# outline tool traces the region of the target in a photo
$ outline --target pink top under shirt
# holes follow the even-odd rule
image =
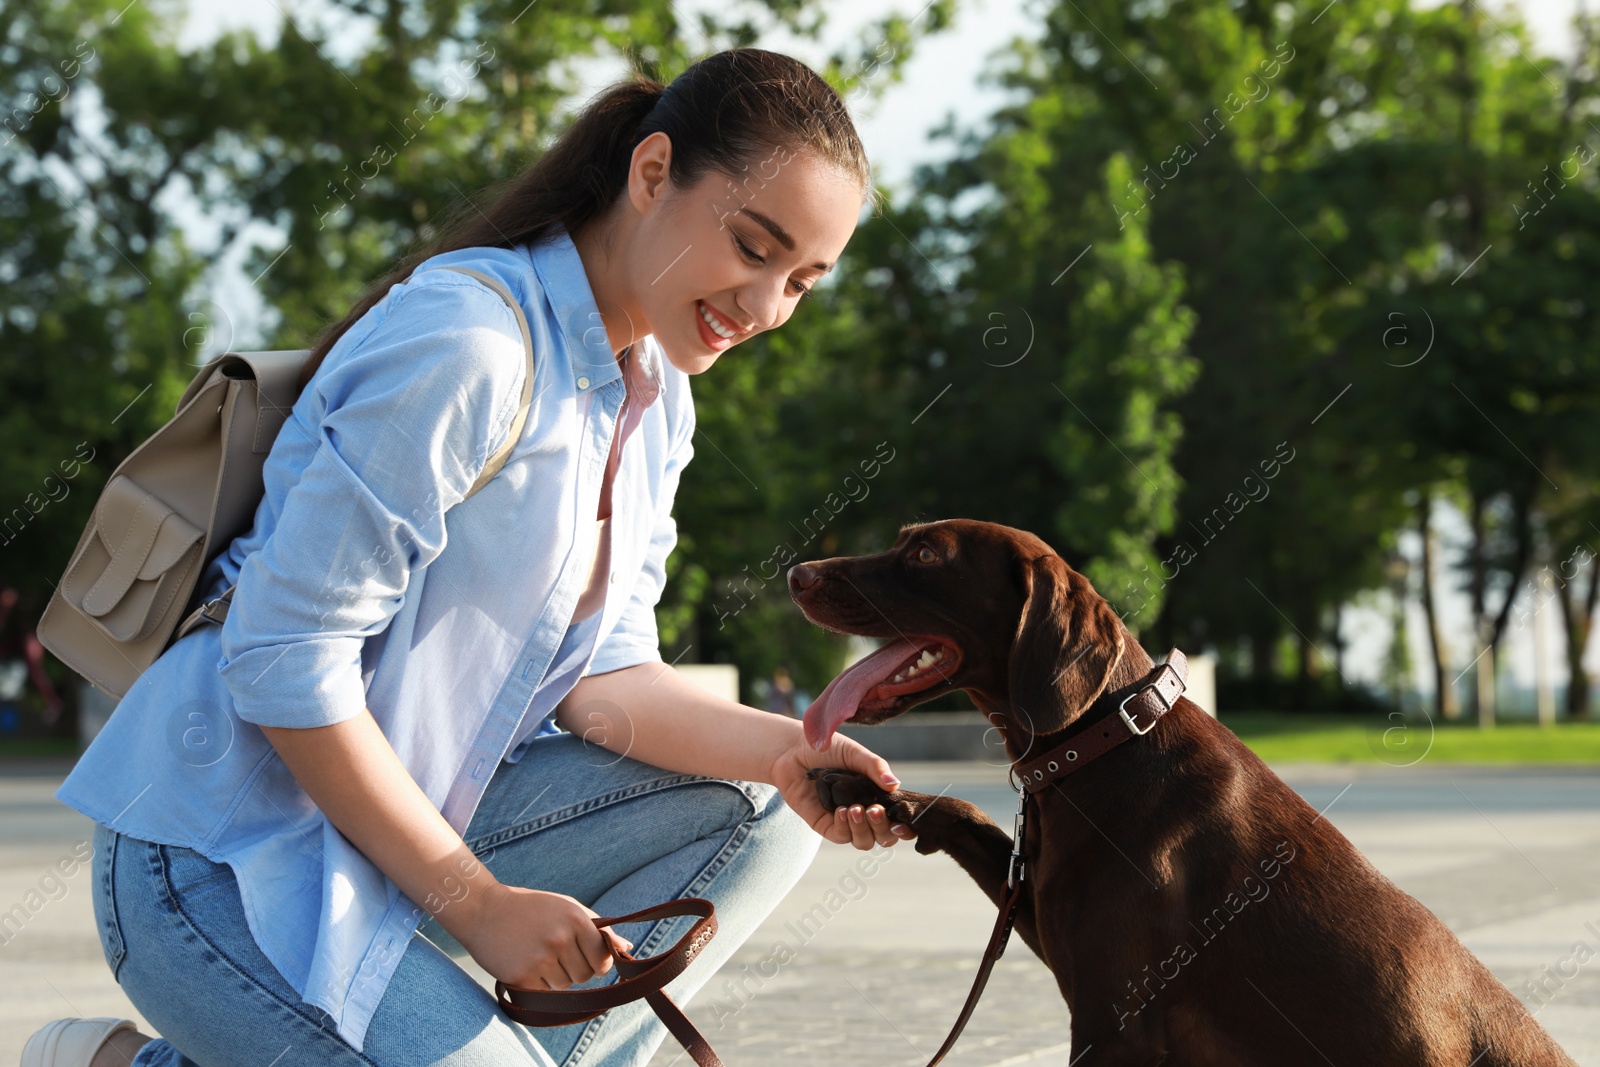
[[[645,359],[634,358],[635,346],[630,345],[623,355],[623,371],[626,393],[619,415],[619,428],[614,435],[606,466],[593,536],[587,552],[592,560],[588,582],[577,603],[572,620],[576,622],[589,616],[602,606],[610,569],[609,537],[611,510],[611,487],[626,440],[637,426],[644,411],[659,396],[661,385],[660,370]]]

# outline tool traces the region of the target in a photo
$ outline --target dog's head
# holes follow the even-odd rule
[[[1049,734],[1074,721],[1106,688],[1123,654],[1127,633],[1113,610],[1085,579],[1034,534],[993,523],[956,519],[903,526],[893,546],[881,553],[800,563],[787,572],[791,595],[810,622],[837,632],[889,639],[889,643],[843,672],[822,692],[805,715],[808,740],[823,745],[843,721],[877,724],[950,689],[968,689],[986,712],[999,712],[1028,735]]]

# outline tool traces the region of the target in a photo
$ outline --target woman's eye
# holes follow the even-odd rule
[[[750,261],[758,265],[764,264],[765,260],[756,253],[735,235],[734,241],[742,255]],[[811,293],[808,287],[792,281],[790,283],[798,296],[805,297]]]
[[[920,562],[926,564],[936,562],[938,558],[937,554],[929,547],[925,546],[920,548],[916,558]]]
[[[739,238],[735,237],[735,244],[743,255],[748,259],[757,264],[761,264],[765,262],[760,256],[747,246]]]

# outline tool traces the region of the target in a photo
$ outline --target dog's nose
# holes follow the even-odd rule
[[[791,567],[787,573],[787,578],[792,596],[799,595],[815,584],[820,576],[818,568],[813,563],[800,563]]]

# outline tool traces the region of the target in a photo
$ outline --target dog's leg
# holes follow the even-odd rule
[[[822,767],[807,774],[815,783],[820,801],[830,811],[842,806],[881,804],[892,821],[907,824],[916,834],[914,845],[918,853],[946,852],[977,884],[997,909],[1004,904],[1012,838],[974,805],[954,797],[931,795],[901,790],[889,794],[857,772]],[[1014,930],[1035,954],[1044,960],[1037,934],[1031,896],[1025,892],[1016,906]]]

